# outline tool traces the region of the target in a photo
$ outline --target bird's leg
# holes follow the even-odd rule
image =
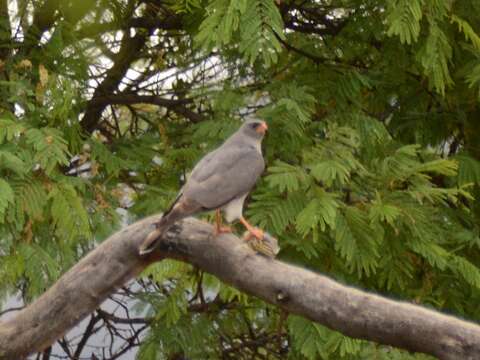
[[[258,228],[254,227],[248,223],[244,217],[240,217],[240,221],[246,228],[249,232],[251,234],[256,238],[261,241],[264,239],[264,231]],[[248,235],[247,238],[249,238]]]
[[[232,229],[228,226],[222,226],[222,218],[221,214],[220,209],[218,209],[216,210],[215,219],[216,219],[215,224],[215,235],[218,235],[222,233],[228,233],[232,232]]]

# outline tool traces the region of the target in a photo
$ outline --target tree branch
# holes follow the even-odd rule
[[[158,17],[134,17],[128,20],[124,23],[115,22],[93,23],[89,23],[77,31],[75,35],[76,39],[92,38],[96,37],[105,32],[122,30],[127,32],[129,28],[142,28],[150,30],[160,29],[161,30],[176,30],[181,31],[183,30],[182,23],[182,17],[177,14],[171,13],[160,18]]]
[[[350,287],[342,285],[326,277],[298,267],[257,255],[241,240],[234,236],[225,234],[218,237],[212,235],[212,225],[190,218],[172,227],[162,240],[157,251],[145,258],[138,256],[138,247],[149,232],[153,230],[153,223],[159,220],[159,216],[154,216],[133,224],[111,236],[64,275],[43,295],[13,318],[0,324],[0,359],[17,359],[45,349],[69,329],[95,310],[106,297],[127,281],[138,274],[148,265],[165,257],[186,261],[212,274],[243,291],[276,305],[290,313],[299,314],[349,336],[365,339],[414,351],[431,354],[445,360],[456,359],[476,359],[480,351],[480,326],[415,305],[391,300]]]
[[[101,84],[96,88],[92,98],[88,103],[81,123],[84,130],[89,133],[93,132],[97,127],[101,116],[107,104],[95,104],[95,99],[98,97],[103,97],[112,93],[117,89],[119,84],[127,72],[131,64],[138,56],[139,51],[144,47],[148,34],[140,32],[133,37],[129,37],[127,33],[125,33],[121,43],[121,47],[119,52],[114,60],[113,66],[108,70],[105,78]]]
[[[328,35],[335,36],[339,34],[342,29],[346,26],[349,19],[345,17],[341,19],[333,19],[329,16],[329,12],[334,9],[329,9],[316,3],[312,8],[307,7],[310,4],[298,4],[282,2],[279,7],[284,23],[285,27],[291,30],[307,34]]]
[[[169,109],[172,111],[189,119],[195,123],[204,120],[203,116],[185,107],[185,105],[194,102],[189,99],[167,99],[157,96],[130,94],[111,94],[109,95],[93,97],[89,102],[89,106],[99,106],[104,107],[107,105],[121,104],[122,105],[135,104],[142,103],[158,105]]]
[[[83,335],[80,341],[77,346],[77,347],[73,356],[73,359],[79,359],[82,351],[84,348],[86,344],[89,337],[91,336],[94,329],[95,324],[100,320],[101,320],[101,317],[92,315]]]
[[[12,43],[11,34],[11,30],[10,17],[8,11],[8,0],[0,0],[0,44],[2,45],[0,48],[0,60],[5,63],[11,53],[11,41]],[[4,64],[0,67],[0,72],[3,72],[3,68]]]
[[[24,46],[25,53],[28,53],[33,47],[38,46],[40,40],[43,33],[49,29],[53,24],[55,20],[56,13],[58,9],[60,1],[58,0],[45,0],[40,6],[36,7],[33,16],[33,22],[26,32],[25,37],[25,41],[29,44]]]

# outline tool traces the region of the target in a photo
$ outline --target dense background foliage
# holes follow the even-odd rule
[[[194,0],[172,1],[150,0],[0,0],[0,294],[5,316],[13,297],[28,304],[75,262],[124,223],[164,209],[173,198],[195,161],[237,128],[243,118],[253,113],[267,121],[271,130],[265,141],[267,172],[248,201],[247,216],[280,239],[280,259],[324,273],[340,281],[399,299],[406,299],[479,322],[480,280],[479,196],[480,174],[480,2],[473,0]],[[139,359],[274,358],[311,359],[420,359],[425,357],[350,338],[277,309],[220,283],[213,277],[182,263],[164,260],[146,271],[143,278],[122,289],[84,323],[45,352],[42,358],[126,358],[135,350]]]

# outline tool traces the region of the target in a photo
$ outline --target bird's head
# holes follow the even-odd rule
[[[241,129],[242,133],[247,136],[254,139],[260,140],[265,136],[267,129],[268,131],[268,127],[265,121],[259,120],[250,120],[243,124],[242,128]]]

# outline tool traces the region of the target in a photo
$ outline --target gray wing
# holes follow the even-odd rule
[[[220,207],[237,197],[249,192],[264,170],[264,161],[262,155],[253,147],[246,147],[222,147],[207,155],[196,165],[182,191],[184,196],[197,202],[207,209],[215,209]]]

